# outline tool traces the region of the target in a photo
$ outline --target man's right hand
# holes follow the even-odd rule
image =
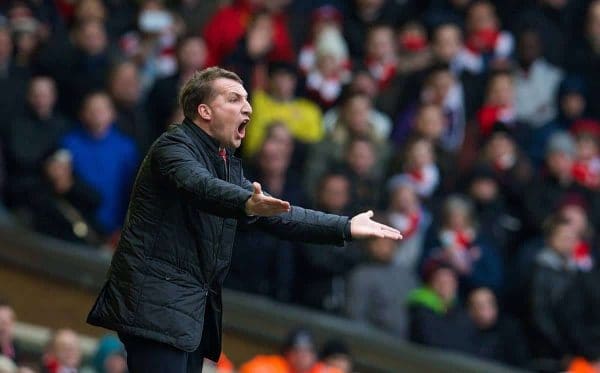
[[[262,193],[261,185],[257,182],[253,182],[253,195],[246,201],[245,208],[246,214],[250,216],[273,216],[290,211],[291,207],[289,202],[268,196]]]

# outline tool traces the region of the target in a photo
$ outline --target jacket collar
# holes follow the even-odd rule
[[[218,141],[207,133],[188,118],[184,118],[182,125],[188,129],[188,132],[192,133],[194,139],[199,141],[200,143],[208,148],[210,152],[214,154],[218,154],[220,145]]]

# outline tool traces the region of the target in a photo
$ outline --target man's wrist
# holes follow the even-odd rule
[[[344,227],[343,233],[343,237],[344,241],[352,241],[351,226],[351,219],[348,219]]]

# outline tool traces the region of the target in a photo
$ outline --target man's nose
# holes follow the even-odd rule
[[[251,115],[253,110],[249,102],[247,100],[246,102],[242,109],[242,113],[245,115]]]

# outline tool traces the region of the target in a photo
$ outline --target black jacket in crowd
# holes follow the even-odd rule
[[[252,185],[243,175],[240,160],[229,153],[226,166],[218,154],[219,143],[186,118],[182,124],[173,126],[152,145],[140,168],[134,187],[121,239],[112,261],[107,280],[88,317],[88,323],[167,344],[188,352],[199,350],[205,357],[217,361],[220,355],[222,330],[222,307],[221,288],[229,268],[237,223],[251,223],[281,237],[309,242],[344,244],[345,238],[349,238],[349,218],[305,209],[293,206],[290,212],[267,218],[249,218],[245,213],[245,203],[251,195]]]

